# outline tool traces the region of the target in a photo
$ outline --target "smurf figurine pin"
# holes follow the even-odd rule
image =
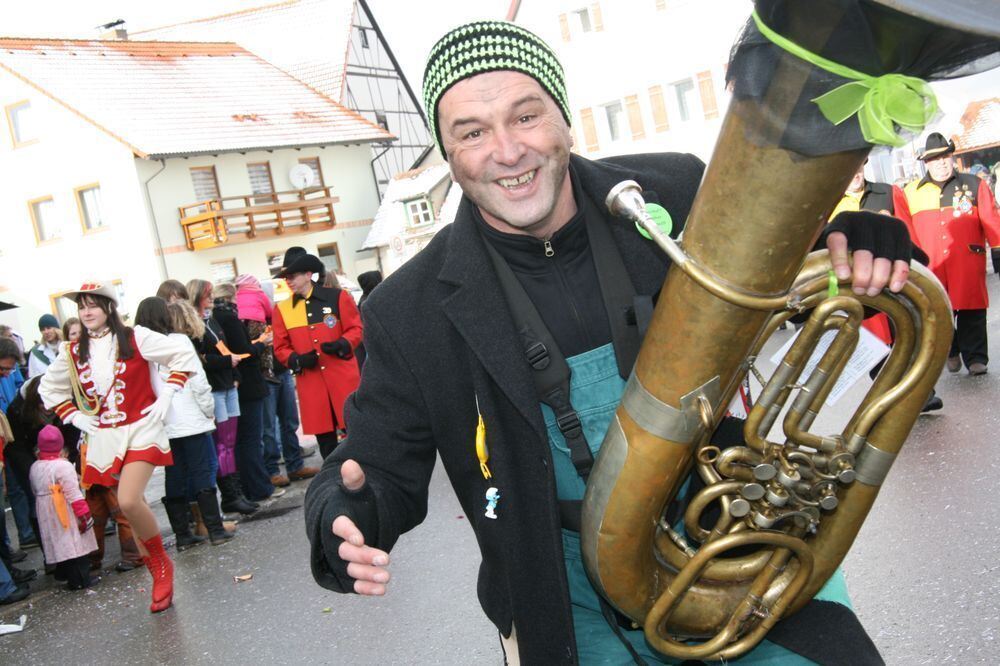
[[[487,501],[485,516],[490,519],[497,519],[497,516],[495,512],[500,496],[499,490],[495,487],[490,487],[486,492],[485,497]]]

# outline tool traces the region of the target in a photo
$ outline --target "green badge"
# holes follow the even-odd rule
[[[669,236],[672,229],[672,219],[668,211],[658,204],[652,203],[646,203],[645,206],[646,211],[654,221],[661,232]],[[636,221],[636,227],[641,235],[650,240],[652,239],[648,232]]]

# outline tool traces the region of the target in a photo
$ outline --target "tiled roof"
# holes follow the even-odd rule
[[[398,174],[390,182],[374,219],[370,230],[361,248],[366,249],[389,245],[391,237],[404,234],[407,221],[404,207],[402,202],[417,198],[428,193],[443,180],[450,177],[448,164],[440,163]],[[449,198],[453,191],[460,191],[457,185],[453,184],[448,194]],[[447,208],[447,197],[443,208]],[[442,209],[440,217],[445,217]]]
[[[254,8],[147,30],[130,32],[130,38],[135,39],[235,42],[335,100],[342,101],[347,56],[356,0],[290,0]]]
[[[967,107],[960,121],[963,128],[962,133],[954,137],[957,152],[965,152],[1000,145],[1000,96],[972,102]]]
[[[139,157],[159,157],[284,147],[385,141],[393,138],[389,133],[243,48],[232,43],[194,43],[0,38],[0,66],[129,146]]]

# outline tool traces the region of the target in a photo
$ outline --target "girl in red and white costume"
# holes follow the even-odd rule
[[[86,283],[79,290],[62,295],[77,303],[84,332],[79,341],[64,344],[63,349],[42,378],[39,393],[46,407],[54,410],[64,422],[73,423],[87,438],[87,452],[82,481],[111,487],[117,485],[119,506],[132,526],[140,551],[153,579],[151,612],[161,611],[170,606],[172,599],[173,565],[164,549],[156,519],[144,499],[144,492],[156,465],[171,465],[172,458],[163,423],[173,394],[199,366],[199,360],[190,347],[142,327],[127,328],[118,314],[115,290],[111,284]],[[156,396],[151,383],[151,364],[160,364],[171,371],[166,387]],[[74,375],[79,379],[74,393]]]

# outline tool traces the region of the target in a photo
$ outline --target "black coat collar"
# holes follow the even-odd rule
[[[329,288],[321,286],[314,282],[312,290],[309,296],[305,297],[297,294],[292,294],[292,302],[293,308],[299,301],[310,300],[315,300],[333,303],[338,302],[340,289],[338,288]]]

